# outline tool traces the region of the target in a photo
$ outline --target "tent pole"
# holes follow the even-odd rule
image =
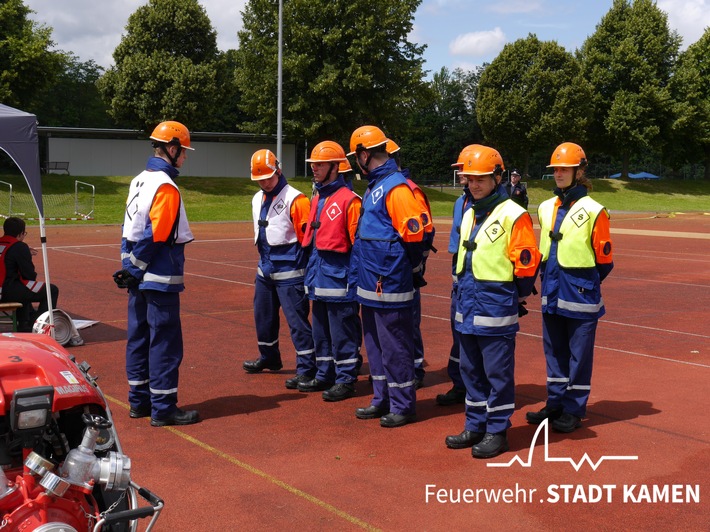
[[[48,261],[45,224],[44,215],[40,214],[39,220],[40,224],[40,235],[42,250],[46,292],[49,314],[50,333],[52,338],[55,338],[53,311],[54,310],[52,305],[50,277]]]

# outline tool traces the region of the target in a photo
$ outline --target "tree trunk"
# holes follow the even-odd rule
[[[628,178],[629,161],[630,157],[628,153],[628,152],[623,154],[622,162],[622,166],[621,177],[624,178]]]

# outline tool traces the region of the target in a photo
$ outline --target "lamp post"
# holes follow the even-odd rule
[[[282,162],[282,57],[283,35],[283,0],[279,0],[278,27],[278,51],[277,98],[277,159]]]

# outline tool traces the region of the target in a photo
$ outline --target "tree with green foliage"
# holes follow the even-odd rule
[[[0,0],[0,101],[7,105],[31,112],[37,95],[50,83],[61,70],[62,61],[61,54],[49,50],[54,44],[51,38],[51,29],[43,25],[39,25],[27,17],[33,12],[20,0]]]
[[[107,107],[101,98],[97,88],[96,83],[104,70],[92,60],[81,62],[77,56],[70,52],[63,55],[63,69],[54,81],[39,94],[33,111],[37,116],[39,124],[43,126],[50,126],[96,128],[108,128],[117,126],[109,115]]]
[[[527,173],[531,153],[542,150],[549,152],[562,141],[582,141],[590,111],[588,103],[590,98],[589,86],[581,74],[580,65],[571,54],[554,41],[541,41],[532,33],[527,38],[505,45],[502,51],[485,70],[481,76],[476,110],[479,123],[486,141],[501,152],[510,167],[513,162]]]
[[[435,74],[428,84],[429,92],[428,97],[419,99],[406,112],[406,124],[402,130],[390,133],[401,146],[402,160],[403,164],[410,169],[415,180],[424,183],[437,183],[448,182],[453,179],[451,164],[455,162],[462,148],[469,144],[481,142],[482,136],[476,117],[476,96],[480,77],[485,66],[468,71],[456,69],[452,72],[445,67]]]
[[[673,145],[668,158],[673,162],[678,164],[704,162],[704,179],[710,180],[710,28],[707,28],[700,39],[680,55],[677,66],[670,85],[674,101]]]
[[[239,68],[239,62],[237,50],[228,50],[220,53],[216,63],[216,85],[219,89],[219,94],[214,104],[214,111],[207,118],[205,130],[221,132],[241,132],[239,125],[247,118],[239,106],[241,99],[241,94],[235,79]]]
[[[668,86],[678,54],[680,39],[676,32],[670,32],[666,14],[659,9],[653,0],[614,0],[613,6],[597,26],[595,32],[587,39],[578,53],[584,72],[592,87],[593,118],[588,129],[590,147],[620,157],[622,161],[622,176],[628,176],[630,155],[651,149],[660,154],[670,136],[673,106]]]
[[[365,123],[372,123],[383,127],[387,132],[397,130],[403,121],[403,110],[423,92],[422,54],[425,47],[408,42],[407,36],[412,30],[414,12],[422,0],[384,0],[377,2],[366,0],[289,0],[283,3],[283,131],[285,135],[304,136],[315,142],[327,138],[344,142],[355,128]],[[278,2],[271,0],[249,0],[243,13],[243,29],[238,34],[240,42],[237,81],[242,94],[242,109],[252,118],[243,124],[244,129],[256,133],[275,133],[277,128]]]
[[[149,0],[148,4],[141,6],[129,17],[125,35],[113,54],[115,63],[98,82],[99,89],[115,120],[149,131],[160,121],[168,119],[184,122],[191,130],[202,129],[209,123],[221,94],[221,89],[218,85],[218,51],[216,43],[216,33],[204,9],[197,0]]]

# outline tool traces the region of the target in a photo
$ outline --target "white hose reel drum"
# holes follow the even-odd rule
[[[65,312],[59,309],[53,309],[54,333],[54,338],[61,346],[79,346],[85,344],[70,316]],[[49,314],[49,310],[38,317],[33,326],[33,332],[39,334],[45,334],[51,336]]]

